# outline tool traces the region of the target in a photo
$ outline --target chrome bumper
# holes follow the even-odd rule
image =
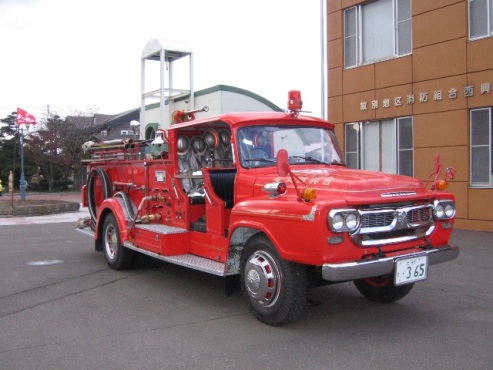
[[[459,253],[459,247],[447,245],[417,253],[405,254],[397,256],[387,257],[371,260],[364,260],[353,262],[334,264],[324,264],[322,267],[322,275],[325,280],[335,282],[346,281],[377,276],[386,275],[393,273],[396,260],[402,258],[408,258],[428,255],[428,265],[431,265],[446,262],[457,258]]]

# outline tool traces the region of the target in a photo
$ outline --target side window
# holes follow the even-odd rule
[[[370,3],[349,8],[344,11],[344,46],[345,68],[352,67],[412,53],[412,25],[411,0],[379,0]]]
[[[412,19],[411,4],[411,0],[401,0],[397,2],[396,11],[396,23],[397,43],[396,47],[397,55],[404,55],[412,53]]]
[[[349,168],[361,169],[413,176],[413,172],[414,164],[413,159],[414,155],[413,146],[413,126],[411,117],[405,117],[390,120],[366,122],[350,123],[345,125],[346,161]]]
[[[492,111],[490,107],[485,109],[472,110],[470,114],[470,155],[471,161],[470,166],[471,170],[470,179],[471,186],[489,187],[493,185],[492,180],[493,176],[492,159],[493,154],[492,147]]]
[[[493,0],[468,0],[469,10],[469,39],[472,40],[491,36],[493,33],[493,24],[492,20],[493,8]]]
[[[411,117],[397,119],[397,136],[398,140],[397,153],[399,174],[410,176],[413,176],[414,172],[413,170],[414,166],[413,154],[414,154],[413,150],[414,146],[413,139],[413,123]]]
[[[360,160],[359,162],[360,154],[360,144],[361,140],[360,135],[360,123],[351,123],[345,125],[345,141],[346,163],[348,167],[356,169],[360,168]]]
[[[358,22],[357,13],[357,6],[352,8],[348,9],[344,12],[344,50],[345,66],[346,68],[356,66],[358,65],[358,41],[359,41],[357,28]]]

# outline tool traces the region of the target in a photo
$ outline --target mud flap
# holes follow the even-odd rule
[[[224,277],[224,289],[225,297],[227,297],[231,296],[234,292],[236,290],[240,288],[240,279],[238,274],[234,275],[228,275]]]

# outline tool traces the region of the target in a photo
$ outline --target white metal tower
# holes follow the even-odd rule
[[[145,113],[146,99],[159,99],[160,107],[160,119],[159,124],[163,129],[166,122],[165,105],[167,100],[170,108],[171,113],[174,100],[180,97],[189,96],[190,111],[194,109],[194,87],[193,64],[193,53],[187,45],[156,39],[152,39],[148,41],[143,50],[141,58],[141,102],[140,121],[143,126],[147,123]],[[189,64],[188,69],[188,77],[189,85],[188,89],[180,89],[174,88],[173,81],[173,63],[177,60],[188,57]],[[151,91],[146,91],[146,61],[160,62],[159,71],[160,79],[159,88]]]

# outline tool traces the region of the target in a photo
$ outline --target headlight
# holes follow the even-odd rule
[[[344,227],[344,218],[342,214],[338,213],[333,216],[330,223],[334,231],[342,231]]]
[[[455,202],[451,200],[436,200],[434,203],[434,218],[437,220],[442,220],[449,219],[454,217],[456,213],[456,209]]]
[[[350,232],[354,231],[359,228],[360,224],[360,216],[356,209],[336,209],[329,212],[328,219],[328,225],[332,232]]]
[[[444,208],[442,204],[437,204],[435,208],[435,217],[438,219],[443,219],[445,214]]]
[[[448,203],[445,207],[445,216],[448,218],[452,218],[455,214],[455,205],[450,203]]]
[[[348,229],[353,230],[358,226],[358,218],[356,214],[354,213],[348,213],[346,217],[346,225]]]

